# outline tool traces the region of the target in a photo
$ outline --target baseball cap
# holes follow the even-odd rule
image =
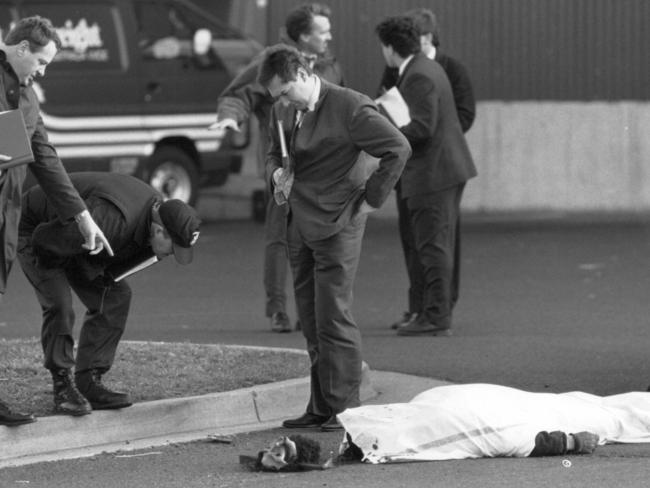
[[[158,210],[161,221],[171,238],[173,245],[173,251],[176,261],[180,264],[188,264],[192,261],[193,255],[193,247],[199,236],[199,227],[201,222],[194,209],[182,201],[177,199],[171,199],[162,203]]]

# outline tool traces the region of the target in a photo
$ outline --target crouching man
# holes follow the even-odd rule
[[[74,223],[60,222],[41,187],[35,187],[25,193],[19,231],[18,256],[23,270],[34,289],[43,312],[41,340],[44,354],[44,366],[51,372],[53,380],[55,412],[77,416],[91,413],[91,409],[111,409],[128,407],[132,403],[128,394],[113,391],[102,384],[101,378],[112,366],[118,344],[125,328],[131,300],[131,288],[119,275],[145,261],[152,262],[172,254],[180,264],[188,264],[192,259],[193,247],[198,238],[200,221],[193,209],[178,199],[163,202],[162,196],[147,184],[133,177],[115,173],[71,173],[71,181],[85,202],[91,214],[112,244],[114,255],[89,255],[82,246],[84,242]],[[75,293],[87,309],[80,333],[77,353],[75,359],[73,334],[74,314],[71,290]]]

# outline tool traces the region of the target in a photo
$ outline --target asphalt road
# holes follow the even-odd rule
[[[498,221],[470,216],[465,224],[461,299],[456,309],[453,338],[397,337],[387,326],[403,312],[406,302],[406,278],[395,219],[376,217],[369,220],[355,291],[354,315],[362,332],[365,359],[374,370],[388,370],[461,382],[492,382],[535,391],[561,391],[580,390],[602,395],[645,389],[650,383],[649,272],[649,226],[641,219],[592,223],[573,219],[550,221],[530,219]],[[572,468],[565,468],[557,457],[538,460],[485,460],[381,466],[346,466],[332,471],[285,475],[249,473],[236,464],[238,453],[254,453],[283,431],[279,430],[240,435],[232,445],[195,443],[145,451],[143,456],[120,458],[108,454],[97,458],[1,470],[0,486],[50,486],[143,486],[170,487],[237,486],[317,486],[541,486],[645,486],[649,472],[650,445],[602,447],[593,457],[572,458]],[[263,313],[262,264],[263,226],[247,220],[216,220],[205,223],[193,265],[181,267],[169,259],[131,279],[135,297],[125,339],[225,343],[304,348],[301,334],[272,334]],[[0,334],[7,338],[39,335],[40,313],[34,297],[19,269],[15,269],[0,314]],[[341,435],[319,434],[327,450],[335,449]]]

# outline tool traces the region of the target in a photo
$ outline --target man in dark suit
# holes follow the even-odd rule
[[[295,46],[308,59],[311,69],[320,77],[332,83],[343,86],[344,82],[339,62],[330,54],[328,47],[332,38],[330,21],[331,11],[328,6],[318,3],[306,3],[298,6],[289,12],[285,21],[286,43]],[[288,265],[286,237],[286,221],[283,209],[278,206],[269,191],[266,192],[264,271],[264,286],[266,294],[265,313],[270,320],[271,330],[275,332],[289,332],[293,330],[286,309],[286,286]],[[267,90],[256,82],[257,73],[261,59],[257,57],[244,71],[234,78],[219,97],[217,111],[217,121],[211,128],[239,130],[239,125],[245,123],[253,112],[256,116],[260,127],[259,156],[261,164],[265,164],[269,136],[268,132],[270,111],[274,101],[269,96]]]
[[[25,274],[32,285],[43,311],[42,342],[45,366],[53,377],[55,412],[77,416],[91,413],[91,409],[110,409],[127,407],[132,404],[127,394],[112,391],[102,384],[101,378],[111,368],[119,341],[126,325],[131,299],[131,290],[127,282],[119,277],[126,271],[147,260],[151,263],[173,253],[179,264],[188,264],[192,258],[192,248],[198,238],[200,221],[192,208],[179,200],[163,201],[162,196],[150,186],[134,177],[112,173],[71,173],[71,180],[95,220],[101,225],[114,248],[114,256],[102,255],[91,256],[84,252],[82,239],[72,224],[60,221],[44,191],[38,186],[25,193],[19,231],[19,260]],[[72,290],[87,309],[80,333],[76,358],[74,354]]]
[[[450,82],[457,113],[463,132],[465,133],[472,127],[476,114],[476,107],[471,80],[465,66],[456,59],[446,54],[440,47],[440,40],[438,24],[435,14],[429,9],[423,8],[418,8],[406,12],[406,16],[412,18],[419,32],[421,49],[423,54],[439,63],[444,70]],[[396,194],[400,239],[405,258],[409,280],[408,301],[408,309],[398,321],[392,324],[391,328],[396,329],[416,319],[418,314],[422,309],[422,304],[424,281],[422,267],[418,259],[416,250],[411,247],[412,241],[409,237],[411,232],[406,201],[401,195],[399,183],[396,188]],[[398,74],[398,68],[387,66],[384,71],[380,86],[380,94],[396,85]],[[454,262],[454,280],[452,290],[454,305],[458,298],[460,266],[460,255],[456,254]],[[456,246],[460,251],[460,222],[457,226]]]
[[[411,122],[399,128],[411,144],[414,153],[407,163],[400,180],[400,193],[406,203],[411,231],[407,236],[421,266],[423,283],[421,305],[417,319],[397,329],[399,335],[450,335],[452,312],[455,298],[454,285],[455,279],[454,264],[458,255],[457,238],[461,198],[466,181],[476,175],[476,170],[460,125],[449,80],[441,66],[421,53],[419,31],[410,17],[392,17],[380,23],[376,29],[387,65],[398,69],[399,77],[396,85],[409,109]]]
[[[279,44],[266,50],[257,79],[277,101],[272,112],[272,143],[267,159],[267,177],[279,204],[283,202],[288,222],[288,244],[297,308],[311,361],[311,394],[304,416],[283,422],[283,426],[291,428],[321,427],[325,431],[341,429],[336,415],[347,408],[359,405],[359,389],[361,381],[361,353],[360,334],[351,313],[352,291],[368,212],[381,206],[394,186],[411,151],[407,140],[378,110],[369,98],[357,92],[331,84],[313,74],[307,62],[295,48]],[[377,169],[366,179],[366,168],[358,161],[361,150],[380,159]]]

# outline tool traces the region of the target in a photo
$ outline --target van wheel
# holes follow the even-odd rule
[[[197,169],[193,160],[183,151],[174,147],[161,147],[155,151],[149,160],[143,175],[144,180],[163,195],[165,199],[179,199],[193,206],[197,199],[199,178]]]

